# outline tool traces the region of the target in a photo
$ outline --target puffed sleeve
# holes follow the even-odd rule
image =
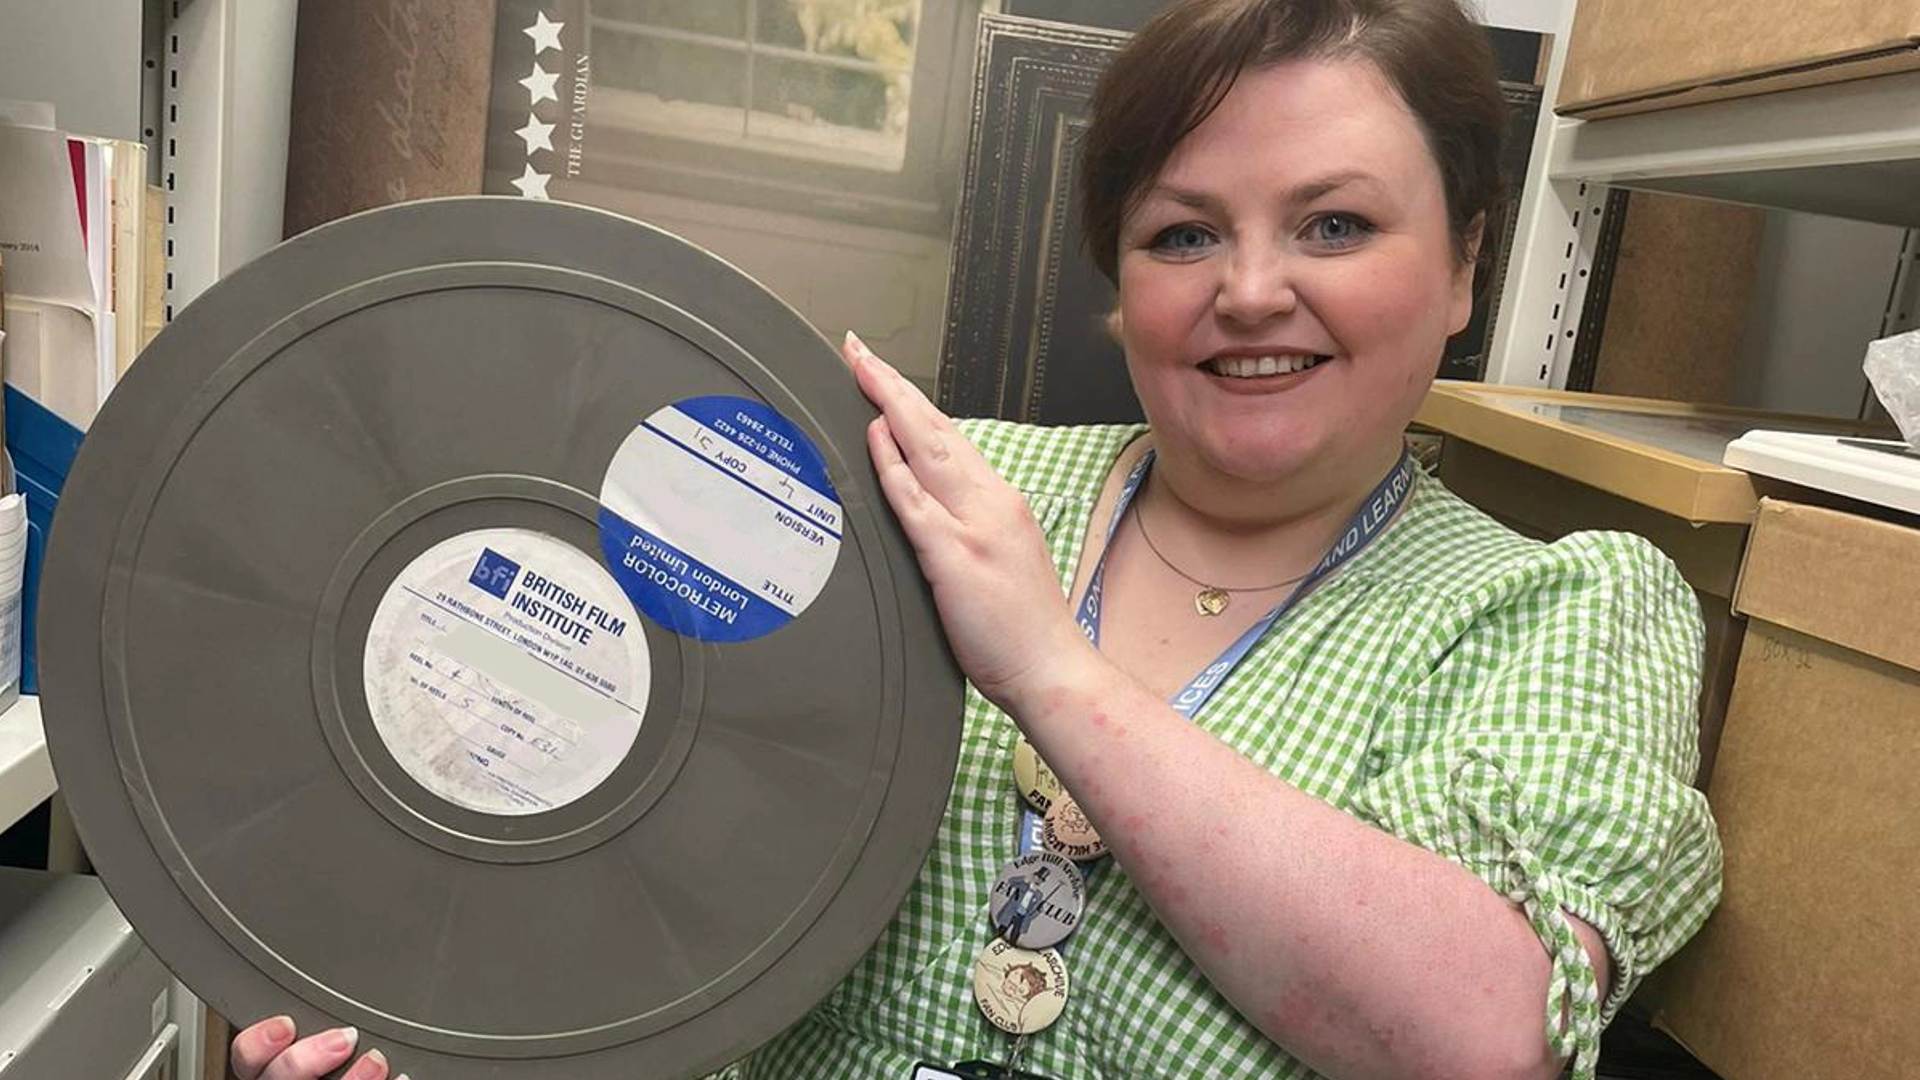
[[[1645,975],[1693,935],[1720,897],[1721,848],[1704,796],[1691,785],[1699,764],[1697,708],[1704,636],[1697,601],[1670,561],[1639,536],[1583,532],[1549,545],[1462,589],[1431,672],[1389,710],[1375,734],[1373,772],[1348,806],[1360,818],[1462,865],[1523,908],[1553,965],[1544,1013],[1547,1037],[1556,1051],[1573,1059],[1575,1077],[1592,1077],[1601,1030]],[[1596,975],[1569,922],[1569,913],[1594,926],[1606,941],[1615,969],[1608,1000],[1598,1001]]]

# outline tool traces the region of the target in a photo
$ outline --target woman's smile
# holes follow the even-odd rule
[[[1326,354],[1275,349],[1222,352],[1202,362],[1196,368],[1220,391],[1231,394],[1256,395],[1285,392],[1299,387],[1334,358]]]

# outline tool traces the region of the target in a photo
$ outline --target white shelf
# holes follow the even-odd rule
[[[43,731],[39,697],[23,696],[0,715],[0,830],[8,828],[55,793],[56,785]]]
[[[1902,443],[1880,440],[1840,440],[1831,436],[1756,429],[1728,445],[1724,458],[1725,465],[1808,487],[1831,492],[1920,515],[1920,459],[1906,454]]]
[[[1551,179],[1633,187],[1920,228],[1920,72],[1909,72],[1628,116],[1586,121],[1558,119],[1549,169]]]

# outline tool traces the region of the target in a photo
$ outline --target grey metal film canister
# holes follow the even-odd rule
[[[348,1023],[412,1075],[538,1080],[699,1074],[774,1036],[830,990],[884,927],[917,872],[947,800],[957,749],[962,687],[916,565],[877,488],[862,439],[871,412],[828,345],[801,317],[735,269],[667,233],[585,207],[480,197],[416,203],[345,218],[286,243],[203,294],[156,339],[99,414],[67,482],[53,533],[40,608],[44,711],[58,778],[101,876],[138,931],[195,992],[236,1022],[289,1011],[305,1030]],[[711,503],[757,517],[733,534],[686,504],[721,484],[738,485]],[[749,634],[735,607],[772,598]]]

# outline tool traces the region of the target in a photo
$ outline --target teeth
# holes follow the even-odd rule
[[[1255,357],[1216,357],[1209,365],[1217,374],[1238,378],[1245,378],[1296,373],[1307,369],[1317,362],[1318,357],[1302,354],[1286,354]]]

